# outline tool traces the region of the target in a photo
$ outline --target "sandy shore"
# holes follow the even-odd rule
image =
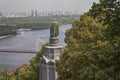
[[[6,36],[0,36],[0,40],[1,39],[7,38],[12,36],[13,35],[8,35]]]

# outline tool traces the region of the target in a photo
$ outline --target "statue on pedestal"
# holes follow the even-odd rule
[[[40,76],[39,74],[40,78],[39,80],[57,80],[57,75],[55,61],[59,59],[59,57],[62,52],[62,46],[59,46],[58,43],[59,37],[58,39],[59,35],[59,27],[57,21],[54,20],[51,25],[50,32],[50,41],[49,39],[50,45],[46,46],[45,47],[44,54],[40,59]]]

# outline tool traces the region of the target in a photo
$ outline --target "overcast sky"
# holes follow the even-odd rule
[[[93,2],[97,2],[100,0],[0,0],[0,12],[27,12],[32,10],[36,10],[45,12],[45,11],[49,12],[47,11],[54,11],[58,10],[63,11],[74,11],[76,10],[82,12],[80,13],[87,11],[91,6]]]

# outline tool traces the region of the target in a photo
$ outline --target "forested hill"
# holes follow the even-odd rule
[[[11,18],[1,17],[0,20],[0,36],[2,36],[12,34],[16,34],[16,30],[18,29],[22,29],[20,28],[24,29],[28,28],[33,30],[37,30],[49,28],[52,20],[55,18],[56,18],[60,25],[69,24],[70,24],[75,20],[79,18],[79,14],[78,16],[67,16],[61,17],[63,16],[59,17],[48,17],[50,16],[46,17],[31,17],[17,18]]]

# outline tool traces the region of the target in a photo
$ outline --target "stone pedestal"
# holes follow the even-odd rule
[[[45,46],[45,53],[43,57],[41,57],[40,62],[41,60],[40,69],[40,80],[56,80],[57,78],[57,74],[55,70],[56,66],[55,68],[55,60],[59,59],[59,56],[62,51],[62,46]]]
[[[49,46],[45,46],[45,49],[44,56],[40,58],[40,80],[56,80],[57,78],[57,74],[55,70],[56,70],[55,67],[56,69],[55,64],[55,60],[59,59],[59,56],[62,51],[62,46],[59,46],[58,44],[59,38],[58,40],[59,34],[59,29],[57,21],[53,21],[52,25],[50,29],[50,36],[49,41],[50,45]]]
[[[50,47],[51,46],[58,46],[59,39],[57,38],[59,37],[53,37],[49,38]]]
[[[55,62],[52,60],[50,60],[44,56],[41,58],[40,71],[40,80],[55,80],[56,79],[55,75],[56,77],[55,66]]]

